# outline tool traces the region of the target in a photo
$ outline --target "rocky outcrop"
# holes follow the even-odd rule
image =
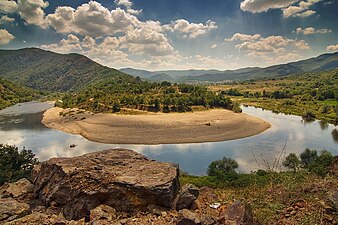
[[[19,199],[17,198],[21,199],[26,198],[33,190],[33,186],[30,181],[24,178],[14,183],[6,183],[0,187],[0,198],[13,197],[11,198]]]
[[[85,217],[89,220],[91,210],[102,204],[112,207],[119,211],[130,212],[138,210],[146,210],[149,204],[170,208],[179,189],[178,172],[178,167],[168,163],[164,163],[151,160],[142,155],[130,150],[118,149],[92,153],[77,157],[71,158],[54,158],[42,163],[33,173],[34,197],[43,201],[44,205],[48,207],[51,206],[62,208],[64,216],[68,220],[74,219],[76,220]]]
[[[7,221],[10,221],[21,217],[28,214],[30,206],[29,205],[25,203],[21,203],[12,198],[0,198],[0,222],[1,224]]]

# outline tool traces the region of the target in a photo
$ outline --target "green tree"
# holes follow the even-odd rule
[[[291,169],[295,172],[297,171],[300,165],[300,162],[296,154],[294,153],[290,153],[285,159],[283,163],[283,167],[284,166],[290,169]]]
[[[236,171],[235,171],[239,166],[237,162],[233,159],[225,157],[223,159],[214,161],[212,162],[211,163],[208,168],[207,173],[210,176],[222,177],[227,175],[236,173]]]
[[[33,169],[34,165],[38,163],[38,159],[35,158],[35,154],[30,150],[26,150],[24,147],[20,152],[16,146],[0,144],[0,185],[6,182],[14,182],[22,178],[29,178]]]
[[[304,152],[300,154],[301,163],[304,168],[308,168],[311,163],[312,163],[317,159],[318,155],[316,150],[311,150],[307,148],[306,148]]]
[[[329,152],[326,150],[322,150],[320,154],[316,159],[316,160],[309,165],[309,171],[316,174],[321,176],[325,176],[334,160],[334,156]]]

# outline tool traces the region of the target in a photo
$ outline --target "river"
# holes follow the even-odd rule
[[[87,140],[81,136],[69,134],[56,130],[45,127],[41,122],[43,111],[53,106],[53,103],[49,103],[29,102],[30,103],[21,103],[0,111],[0,143],[5,143],[32,150],[41,161],[54,157],[69,157],[76,156],[91,152],[114,148],[126,148],[131,149],[143,154],[152,159],[171,162],[179,164],[182,171],[195,175],[201,175],[205,174],[208,166],[212,161],[227,157],[235,159],[240,165],[239,171],[244,172],[248,172],[258,169],[266,169],[267,167],[280,169],[281,160],[278,160],[291,152],[298,154],[302,152],[307,148],[320,150],[325,149],[331,152],[335,155],[338,155],[338,128],[330,124],[319,122],[321,121],[304,122],[301,117],[291,115],[279,114],[253,107],[243,107],[243,112],[262,119],[272,124],[270,129],[262,133],[252,137],[229,141],[209,143],[187,144],[145,145],[114,145],[98,143]],[[73,144],[77,145],[74,149],[69,147]]]

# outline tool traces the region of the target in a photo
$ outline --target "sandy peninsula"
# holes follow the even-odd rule
[[[134,115],[102,114],[104,113],[95,114],[74,109],[63,109],[55,107],[48,110],[44,113],[42,123],[51,128],[74,134],[79,134],[92,141],[114,144],[169,144],[190,143],[213,142],[237,139],[252,136],[260,133],[270,128],[270,124],[262,120],[243,113],[238,114],[228,110],[218,109],[189,113],[172,113],[168,114],[162,113],[147,113],[143,115]]]

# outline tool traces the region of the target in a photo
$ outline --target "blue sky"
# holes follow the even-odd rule
[[[333,52],[338,51],[338,0],[151,0],[99,0],[93,1],[71,0],[0,0],[0,49],[14,49],[26,47],[37,47],[61,53],[67,53],[74,52],[83,54],[96,61],[105,65],[116,68],[130,67],[151,70],[176,69],[233,69],[252,66],[266,66],[309,58],[327,52]]]

